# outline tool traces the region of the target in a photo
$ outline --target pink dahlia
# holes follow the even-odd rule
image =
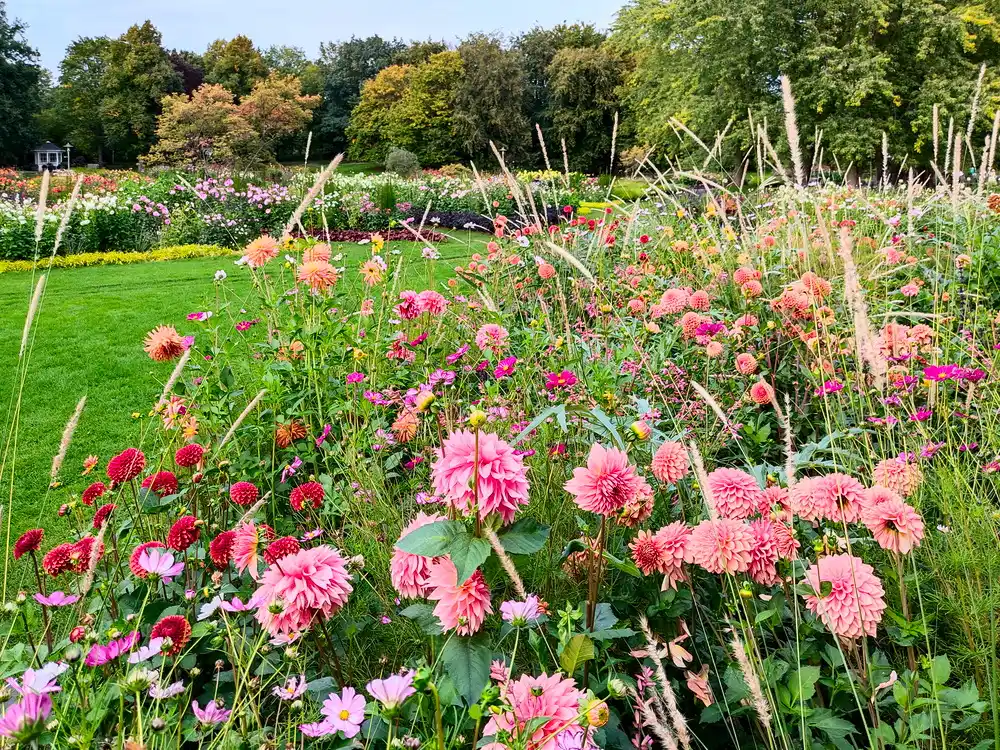
[[[801,546],[795,535],[794,528],[789,524],[781,520],[776,520],[773,525],[773,531],[780,559],[793,560],[797,559],[798,555],[798,550]]]
[[[740,470],[729,468],[720,468],[711,472],[706,479],[711,501],[719,515],[725,518],[745,519],[757,513],[765,502],[762,491],[753,476]]]
[[[779,558],[779,548],[775,524],[768,520],[757,520],[750,523],[750,528],[754,538],[754,545],[751,551],[751,561],[747,572],[753,580],[762,585],[769,586],[777,582],[778,576],[775,564]]]
[[[629,545],[632,554],[632,558],[639,570],[645,575],[649,575],[654,572],[660,571],[665,557],[663,546],[653,534],[646,530],[640,530],[635,538]]]
[[[299,267],[296,280],[308,284],[313,293],[321,294],[335,285],[338,280],[338,275],[336,270],[329,262],[321,260],[311,260],[302,263]]]
[[[754,373],[757,369],[758,364],[756,359],[752,354],[744,352],[737,355],[735,362],[737,370],[742,374],[746,375]]]
[[[780,517],[790,513],[790,504],[789,489],[775,485],[764,489],[762,495],[762,504],[759,510],[762,515],[767,516],[773,512]]]
[[[886,499],[875,505],[869,506],[865,509],[862,520],[866,527],[870,530],[880,547],[898,554],[906,554],[919,545],[924,535],[924,524],[918,512],[899,498],[894,499]]]
[[[618,523],[629,528],[634,528],[645,521],[651,516],[654,509],[655,501],[654,493],[646,481],[642,479],[643,486],[633,499],[624,506],[618,519]]]
[[[691,529],[682,522],[678,521],[663,527],[656,533],[655,537],[662,550],[661,564],[661,571],[665,576],[663,587],[677,589],[677,582],[686,581],[687,577],[683,567],[687,548],[691,534]]]
[[[415,598],[425,596],[427,589],[427,581],[430,571],[432,559],[403,551],[397,547],[394,551],[390,564],[390,575],[393,586],[403,598]],[[426,514],[420,511],[415,518],[403,529],[400,540],[416,529],[443,519],[440,514]]]
[[[490,594],[482,572],[478,570],[462,584],[457,583],[458,570],[449,558],[445,557],[434,560],[425,585],[429,591],[427,598],[436,602],[434,613],[440,621],[443,630],[448,631],[455,629],[459,635],[471,635],[477,632],[482,625],[486,615],[492,613]]]
[[[501,355],[508,345],[509,333],[505,328],[496,324],[490,323],[482,326],[477,332],[475,339],[476,345],[484,352],[488,350],[497,355]]]
[[[441,294],[435,290],[425,290],[417,294],[416,300],[421,311],[435,317],[442,315],[445,311],[449,301]]]
[[[884,460],[877,464],[873,472],[874,484],[889,488],[904,498],[909,497],[915,493],[922,479],[922,471],[916,462],[898,458]]]
[[[769,403],[774,399],[775,393],[773,387],[764,381],[760,379],[749,388],[749,396],[752,401],[759,405],[764,405]]]
[[[576,503],[581,509],[607,516],[614,515],[630,502],[643,490],[644,480],[638,475],[634,466],[630,464],[626,453],[616,448],[607,449],[596,443],[591,447],[586,467],[578,467],[573,470],[573,476],[564,486],[567,492],[573,495]]]
[[[652,459],[651,469],[654,476],[663,483],[674,484],[689,473],[688,454],[681,443],[668,441],[663,443],[657,450]]]
[[[688,302],[689,294],[685,289],[673,288],[665,291],[660,300],[660,304],[666,313],[671,314],[681,313],[686,307]]]
[[[699,565],[711,573],[735,573],[748,571],[752,558],[751,551],[755,544],[755,537],[747,524],[736,519],[721,518],[714,520],[705,520],[698,524],[692,531],[685,550],[685,561]]]
[[[886,487],[876,485],[866,490],[866,505],[869,507],[875,506],[883,502],[890,500],[895,500],[902,501],[902,497],[896,492]]]
[[[817,615],[834,634],[848,638],[858,638],[867,635],[874,636],[886,606],[882,584],[874,574],[873,568],[858,558],[845,553],[822,558],[807,570],[805,580],[817,594],[804,596],[808,609]],[[822,595],[823,583],[831,586],[828,594]]]
[[[478,433],[478,484],[474,482],[473,474],[477,464],[476,453],[476,433],[466,430],[457,430],[446,439],[431,470],[435,493],[445,498],[454,507],[464,513],[470,513],[474,508],[478,490],[479,518],[484,519],[493,512],[497,512],[506,524],[512,521],[518,508],[529,501],[527,470],[520,455],[509,445],[493,433]]]
[[[586,694],[578,689],[574,680],[557,674],[550,676],[544,673],[536,677],[525,675],[507,684],[505,697],[510,706],[510,711],[493,715],[483,731],[486,737],[504,731],[527,740],[526,750],[557,750],[556,737],[577,722],[580,712],[580,705]],[[535,727],[530,736],[526,736],[529,724]],[[542,719],[546,720],[538,726]]]
[[[279,252],[279,248],[275,239],[267,235],[263,235],[253,241],[245,247],[244,251],[247,264],[253,269],[262,267],[278,256]]]
[[[328,619],[346,603],[353,589],[345,561],[336,549],[323,545],[302,550],[283,557],[264,571],[253,600],[257,607],[256,619],[272,636],[285,635],[308,628],[316,616]]]
[[[162,362],[178,358],[183,354],[186,348],[183,339],[173,326],[159,325],[147,334],[144,344],[144,349],[154,361]]]
[[[860,482],[846,474],[834,473],[814,479],[811,487],[814,514],[818,517],[845,523],[852,523],[860,519],[862,511],[867,504],[866,490]]]

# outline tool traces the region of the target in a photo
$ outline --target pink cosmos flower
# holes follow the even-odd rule
[[[490,323],[482,326],[477,332],[475,338],[475,342],[481,351],[491,351],[498,356],[503,353],[508,345],[509,335],[507,330],[503,327],[496,324]]]
[[[666,441],[658,448],[652,459],[651,469],[655,477],[662,482],[669,484],[675,484],[690,472],[687,453],[683,445],[678,442]]]
[[[91,667],[102,666],[130,651],[139,643],[141,637],[139,631],[133,631],[128,636],[110,641],[107,645],[97,644],[93,645],[84,660],[85,666]]]
[[[578,720],[580,712],[579,706],[585,695],[571,678],[564,678],[558,674],[550,676],[544,673],[536,677],[525,675],[512,682],[507,682],[506,697],[511,709],[503,713],[493,715],[484,729],[484,736],[495,735],[500,731],[505,731],[526,741],[526,750],[556,750],[556,736]],[[530,735],[526,735],[528,725],[543,718],[548,720],[535,728]]]
[[[183,571],[184,562],[176,562],[173,554],[162,548],[148,548],[141,553],[138,559],[138,566],[146,572],[147,576],[156,576],[162,579],[166,584]]]
[[[848,554],[840,554],[822,558],[807,570],[805,580],[817,594],[804,596],[808,609],[817,615],[835,635],[850,638],[858,638],[867,635],[874,636],[886,606],[882,584],[874,574],[872,567],[861,560]],[[822,595],[823,583],[831,586],[828,594]]]
[[[712,573],[729,573],[746,572],[749,568],[752,558],[751,551],[755,544],[754,535],[747,524],[735,519],[720,518],[715,520],[704,520],[693,529],[687,543],[685,554],[686,562],[697,564]]]
[[[518,360],[516,357],[507,357],[500,361],[494,371],[494,377],[501,379],[513,375],[515,371],[515,367]]]
[[[305,692],[307,688],[307,681],[304,674],[297,677],[293,676],[287,679],[283,685],[274,687],[271,692],[281,700],[286,701],[294,700],[302,696]]]
[[[605,448],[596,442],[591,448],[586,466],[573,469],[573,476],[564,486],[565,490],[574,496],[575,503],[582,509],[606,516],[615,515],[628,503],[633,501],[648,486],[630,462],[626,453],[616,448]]]
[[[458,570],[448,557],[444,557],[433,561],[427,583],[428,599],[437,602],[433,612],[438,618],[444,631],[456,630],[459,635],[471,635],[478,631],[482,625],[486,615],[493,612],[490,599],[490,593],[481,570],[475,571],[471,577],[461,584],[457,582]]]
[[[524,601],[511,600],[502,603],[500,608],[502,619],[516,627],[521,627],[532,624],[541,616],[538,597],[533,594],[529,594]]]
[[[193,701],[191,707],[193,712],[200,724],[207,727],[227,722],[232,712],[219,706],[214,699],[202,709],[199,705],[198,701]]]
[[[42,725],[51,713],[53,705],[51,697],[47,694],[40,695],[29,694],[22,697],[20,701],[9,706],[0,719],[0,736],[16,739],[21,739],[41,731]]]
[[[5,680],[7,684],[17,695],[27,695],[32,694],[39,695],[50,693],[60,692],[61,688],[56,681],[59,676],[70,668],[69,664],[62,662],[49,662],[39,669],[27,669],[19,680],[9,677]]]
[[[131,664],[137,664],[151,659],[156,656],[161,655],[166,638],[162,637],[151,638],[145,646],[141,646],[138,650],[130,654],[128,661]]]
[[[862,519],[866,527],[870,530],[880,547],[898,554],[906,554],[919,545],[924,535],[924,525],[919,513],[899,498],[888,498],[865,509]]]
[[[720,516],[726,518],[745,519],[756,513],[764,502],[763,493],[754,477],[745,472],[730,468],[719,468],[708,474],[707,481],[710,498]]]
[[[482,520],[494,512],[499,514],[505,524],[512,521],[518,508],[529,503],[529,484],[523,458],[508,444],[492,433],[478,432],[478,462],[476,458],[477,435],[473,431],[459,430],[450,434],[439,451],[431,470],[435,494],[442,496],[455,508],[467,514],[474,509],[478,490],[479,516]],[[478,463],[478,483],[475,483],[473,474]]]
[[[778,581],[778,576],[775,564],[779,558],[779,548],[774,524],[768,519],[750,522],[750,529],[754,537],[754,545],[751,551],[751,558],[748,573],[753,580],[761,585],[770,586]]]
[[[390,575],[393,586],[402,597],[407,598],[423,597],[426,593],[427,580],[430,570],[432,559],[407,552],[395,547],[390,564]],[[417,516],[404,528],[399,540],[401,540],[414,530],[443,519],[443,515],[418,512]]]
[[[57,607],[72,605],[81,599],[78,595],[68,595],[61,591],[55,591],[46,596],[40,593],[34,594],[34,599],[41,604],[46,606]]]
[[[579,379],[570,371],[564,370],[559,373],[552,372],[546,374],[545,388],[550,391],[558,389],[571,387],[577,383]]]
[[[253,599],[257,609],[256,618],[271,636],[307,629],[317,615],[326,620],[344,605],[353,589],[345,561],[336,549],[325,545],[307,548],[283,557],[265,570]]]
[[[367,701],[350,686],[344,687],[340,695],[332,694],[323,702],[322,713],[325,718],[324,723],[328,725],[333,732],[340,731],[346,739],[352,738],[357,735],[364,720],[364,712]]]
[[[409,672],[397,675],[392,675],[388,678],[372,680],[367,684],[366,689],[370,695],[381,703],[385,711],[391,712],[398,708],[405,700],[417,692],[413,686],[413,675]]]

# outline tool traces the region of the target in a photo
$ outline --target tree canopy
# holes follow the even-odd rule
[[[4,1],[0,0],[0,163],[20,162],[27,151],[35,145],[34,141],[36,137],[35,118],[41,108],[41,93],[42,71],[37,61],[37,53],[24,39],[25,26],[17,21],[8,20]]]

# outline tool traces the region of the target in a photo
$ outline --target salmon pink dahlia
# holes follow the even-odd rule
[[[804,596],[808,609],[817,615],[834,634],[846,638],[858,638],[867,635],[874,636],[886,606],[883,586],[871,567],[858,558],[846,553],[822,558],[807,570],[805,580],[817,594]],[[830,585],[829,593],[822,595],[824,584]]]
[[[917,463],[906,459],[895,458],[884,460],[877,464],[873,472],[874,484],[889,488],[904,498],[908,498],[914,494],[922,480],[922,471]]]
[[[751,561],[747,572],[753,580],[762,585],[769,586],[779,581],[776,566],[779,556],[779,548],[775,525],[768,519],[750,522],[750,529],[754,537],[754,545],[751,551]]]
[[[159,638],[170,638],[170,647],[166,652],[166,656],[175,656],[179,654],[190,639],[191,633],[191,625],[183,615],[168,615],[157,622],[153,627],[150,633],[150,639]]]
[[[425,596],[427,592],[427,581],[433,559],[406,552],[396,547],[390,563],[390,573],[392,584],[402,598],[415,598]],[[410,533],[417,529],[445,518],[438,514],[426,514],[420,511],[415,518],[404,528],[400,537],[400,541]]]
[[[308,284],[313,293],[321,294],[336,284],[338,277],[336,270],[328,261],[318,260],[309,260],[300,265],[297,276],[298,281]]]
[[[473,510],[478,492],[479,516],[482,520],[496,511],[505,524],[512,521],[518,508],[529,503],[527,471],[522,458],[513,448],[494,434],[481,432],[477,434],[467,430],[458,430],[450,435],[444,442],[431,469],[431,475],[436,495],[444,497],[453,507],[466,514]],[[478,462],[478,483],[472,477]],[[476,453],[477,441],[479,454],[477,462]]]
[[[720,516],[726,518],[745,519],[757,513],[766,501],[761,490],[754,477],[745,472],[730,468],[720,468],[711,472],[706,479],[711,502]]]
[[[302,550],[286,556],[266,569],[263,574],[253,600],[257,608],[256,619],[273,637],[307,629],[316,617],[327,619],[337,612],[347,601],[353,589],[345,561],[336,549],[323,545]]]
[[[139,564],[139,560],[143,553],[150,549],[165,549],[166,545],[159,541],[154,540],[140,544],[133,550],[129,558],[129,567],[133,575],[139,578],[146,578],[150,574]]]
[[[320,243],[306,249],[303,253],[303,263],[314,261],[329,261],[331,256],[331,249],[329,245],[324,243]]]
[[[473,575],[461,584],[457,582],[457,569],[449,558],[441,557],[432,562],[426,585],[429,591],[427,598],[438,603],[434,606],[434,613],[438,618],[444,631],[456,630],[459,635],[471,635],[477,632],[482,625],[486,615],[493,613],[489,591],[481,570],[476,570]]]
[[[764,405],[770,403],[774,397],[774,388],[763,380],[759,380],[750,387],[749,392],[749,396],[752,401],[759,405]]]
[[[101,497],[108,489],[106,485],[102,482],[98,481],[93,483],[84,490],[81,496],[81,500],[85,505],[92,506],[97,498]]]
[[[252,505],[257,501],[259,494],[258,488],[250,482],[242,481],[231,484],[230,491],[230,498],[236,504],[243,507],[247,507]]]
[[[13,553],[13,557],[16,561],[25,554],[38,551],[41,543],[44,537],[44,529],[32,529],[25,532],[19,537],[15,543]]]
[[[777,517],[782,517],[790,513],[790,503],[789,490],[784,487],[774,485],[767,487],[763,490],[762,505],[759,509],[762,515],[767,516],[773,512]]]
[[[526,750],[556,750],[560,748],[558,738],[568,731],[575,737],[574,729],[580,714],[580,705],[587,695],[578,689],[574,680],[557,674],[550,676],[544,673],[536,677],[526,675],[507,683],[505,697],[510,706],[509,711],[493,715],[483,731],[487,737],[503,731],[526,740]],[[534,729],[528,737],[529,726]]]
[[[574,468],[572,478],[564,486],[565,490],[574,496],[575,503],[582,509],[606,516],[611,516],[617,513],[648,486],[630,463],[626,453],[616,448],[605,448],[596,442],[591,448],[586,466]]]
[[[154,361],[160,362],[172,360],[181,356],[186,348],[183,339],[173,326],[160,325],[147,334],[144,344],[144,349]]]
[[[924,535],[924,524],[918,512],[899,498],[884,500],[876,505],[868,506],[864,511],[862,520],[874,537],[879,546],[897,554],[906,554],[919,545]]]
[[[160,471],[144,479],[141,486],[154,493],[161,498],[166,496],[175,494],[178,489],[178,482],[176,477],[171,471]]]
[[[324,487],[319,483],[314,481],[312,482],[307,482],[294,488],[290,495],[290,505],[295,510],[301,512],[307,505],[314,509],[318,509],[322,504],[325,496]]]
[[[167,535],[167,546],[174,550],[182,552],[186,550],[200,538],[201,527],[205,523],[197,519],[192,515],[186,515],[177,520],[171,527]]]
[[[144,454],[136,448],[129,448],[110,459],[107,469],[107,476],[115,484],[121,484],[129,481],[139,476],[147,463]]]
[[[687,577],[684,567],[687,547],[691,534],[691,529],[681,521],[677,521],[661,528],[655,535],[656,540],[663,552],[661,560],[661,571],[664,575],[663,589],[669,587],[676,590],[678,582],[686,581]]]
[[[189,468],[197,466],[202,461],[205,451],[203,447],[196,443],[190,443],[178,449],[175,454],[175,464],[180,467]]]
[[[687,543],[685,554],[686,562],[697,564],[711,573],[736,573],[748,571],[752,558],[751,551],[755,544],[755,537],[747,524],[736,519],[721,518],[713,520],[704,520],[693,529]]]
[[[898,493],[886,487],[876,485],[865,490],[866,500],[866,505],[869,507],[875,506],[883,502],[890,500],[894,500],[903,501]]]
[[[263,235],[250,243],[244,250],[247,265],[254,269],[262,267],[278,256],[279,250],[277,242],[271,236]]]
[[[756,359],[751,353],[740,353],[735,360],[735,364],[738,371],[742,374],[746,375],[754,373],[757,369],[758,364]]]
[[[646,530],[640,530],[635,538],[629,545],[632,554],[632,558],[639,570],[645,575],[649,575],[654,572],[663,572],[660,567],[664,567],[665,551],[657,538],[650,532]]]
[[[834,473],[814,479],[811,485],[811,491],[814,514],[819,518],[823,518],[842,523],[852,523],[861,519],[862,510],[867,506],[866,490],[860,482],[846,474]]]
[[[651,469],[653,474],[659,481],[669,484],[675,484],[689,473],[689,465],[687,453],[682,444],[678,442],[667,441],[663,443],[657,450],[652,459]]]

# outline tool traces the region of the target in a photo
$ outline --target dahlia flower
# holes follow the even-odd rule
[[[874,484],[889,488],[904,498],[908,498],[914,494],[922,480],[922,471],[916,462],[898,458],[884,460],[877,464],[873,472]]]
[[[489,323],[480,327],[475,337],[475,342],[481,351],[490,351],[499,356],[506,348],[508,344],[509,334],[505,328],[497,324]]]
[[[313,293],[319,294],[334,286],[338,279],[337,271],[329,262],[322,260],[309,260],[300,265],[297,276],[298,281],[308,284]]]
[[[32,529],[23,533],[15,542],[13,553],[13,557],[16,561],[25,554],[35,552],[39,549],[44,536],[44,529]]]
[[[505,696],[511,710],[492,716],[484,729],[484,736],[494,735],[503,730],[526,741],[526,750],[557,750],[556,737],[570,726],[576,723],[580,714],[580,705],[586,694],[577,688],[575,681],[557,674],[550,676],[544,673],[536,677],[526,675],[507,683]],[[529,724],[535,727],[529,736],[525,735]],[[538,724],[542,719],[546,719],[545,723]]]
[[[250,268],[254,269],[262,267],[278,256],[279,252],[278,244],[275,239],[267,235],[263,235],[250,243],[244,250],[244,256]]]
[[[842,523],[853,523],[861,518],[862,511],[867,503],[866,490],[860,482],[846,474],[832,473],[814,479],[810,486],[810,491],[813,508],[813,515],[817,518],[823,518]]]
[[[96,499],[102,496],[108,489],[106,485],[102,482],[98,481],[91,484],[84,490],[81,496],[81,500],[84,504],[89,506],[93,505]]]
[[[871,532],[880,547],[898,554],[906,554],[919,545],[924,535],[924,524],[918,512],[900,499],[886,499],[879,503],[866,508],[862,518],[864,524]]]
[[[258,488],[250,482],[242,481],[234,483],[230,487],[230,499],[236,504],[242,507],[247,507],[252,505],[257,501],[259,494]]]
[[[395,547],[390,564],[390,573],[392,584],[402,598],[412,598],[423,597],[426,593],[427,580],[430,570],[432,559],[407,552]],[[443,519],[442,515],[418,512],[417,516],[404,528],[400,536],[400,541],[416,529]]]
[[[692,530],[680,520],[663,527],[656,532],[655,537],[661,553],[658,570],[664,574],[663,589],[672,588],[676,590],[678,582],[686,581],[687,577],[684,567],[687,546]]]
[[[114,484],[121,484],[137,477],[145,467],[146,461],[144,454],[136,448],[128,448],[110,460],[107,469],[107,476]]]
[[[774,399],[775,393],[773,387],[761,379],[752,385],[749,390],[749,396],[752,401],[759,405],[764,405],[769,403]]]
[[[427,598],[438,603],[434,606],[434,613],[438,618],[444,631],[456,630],[459,635],[471,635],[477,632],[482,625],[486,615],[493,612],[490,599],[490,593],[481,570],[476,570],[471,577],[461,584],[457,582],[458,572],[456,567],[448,557],[441,557],[432,562],[426,585],[429,591]]]
[[[184,340],[173,326],[159,325],[147,334],[144,344],[144,349],[154,361],[161,362],[178,358],[183,354],[186,348]]]
[[[168,547],[174,550],[182,552],[186,550],[199,539],[201,531],[201,527],[205,523],[197,519],[192,515],[186,515],[177,520],[171,527],[168,532],[166,540]]]
[[[179,614],[165,616],[154,625],[150,633],[150,638],[170,638],[171,646],[166,652],[166,656],[175,656],[181,652],[190,639],[191,635],[191,625],[184,616]]]
[[[751,552],[755,543],[754,535],[747,524],[736,519],[720,518],[715,520],[704,520],[693,529],[687,543],[685,551],[685,561],[699,565],[711,573],[730,573],[746,572],[749,568],[752,558]]]
[[[720,468],[711,472],[706,478],[711,502],[719,515],[725,518],[746,519],[758,512],[766,501],[756,479],[748,473],[733,468]]]
[[[861,559],[847,554],[839,554],[822,558],[805,572],[805,580],[816,594],[804,596],[807,608],[818,616],[835,635],[847,638],[858,638],[867,635],[874,636],[886,606],[883,587],[870,565],[865,564]],[[822,594],[823,584],[828,584],[832,587],[826,595]]]
[[[226,530],[219,533],[209,544],[209,557],[216,566],[220,568],[226,567],[232,557],[235,534],[235,530]]]
[[[442,496],[454,507],[465,514],[474,509],[478,487],[479,518],[484,519],[493,512],[497,512],[505,524],[512,521],[518,508],[529,502],[527,471],[522,458],[511,446],[492,433],[478,432],[478,462],[476,456],[477,434],[467,430],[458,430],[450,435],[439,450],[431,471],[435,494]],[[478,463],[478,484],[474,482],[474,473]]]
[[[628,546],[632,553],[632,558],[639,570],[646,576],[661,569],[665,556],[663,548],[658,539],[650,532],[646,530],[640,530],[635,538]]]
[[[161,498],[166,496],[175,494],[178,489],[178,482],[176,477],[171,471],[160,471],[145,478],[140,486],[154,493]]]
[[[657,450],[652,459],[651,469],[654,476],[662,482],[669,484],[675,484],[690,472],[687,453],[682,443],[669,441],[663,443]]]
[[[627,453],[615,448],[605,448],[596,442],[591,448],[586,467],[578,467],[574,469],[572,478],[563,487],[573,496],[576,503],[581,509],[607,516],[611,516],[619,512],[627,503],[632,502],[639,493],[643,491],[645,482],[637,473],[635,467],[630,464]]]
[[[273,637],[308,628],[316,615],[328,619],[344,605],[353,589],[345,561],[336,549],[324,545],[307,549],[286,556],[266,569],[260,579],[260,585],[252,598],[257,608],[256,618]]]
[[[778,576],[775,564],[779,558],[779,548],[775,526],[769,519],[751,521],[750,528],[754,538],[754,545],[751,550],[751,558],[748,573],[753,580],[762,585],[769,586],[777,582]]]
[[[205,450],[202,446],[196,443],[190,443],[179,448],[175,453],[174,461],[177,466],[189,468],[196,466],[203,458]]]
[[[307,504],[314,509],[319,508],[323,501],[325,496],[325,492],[321,483],[314,482],[307,482],[294,488],[290,495],[290,505],[295,510],[301,512]]]

